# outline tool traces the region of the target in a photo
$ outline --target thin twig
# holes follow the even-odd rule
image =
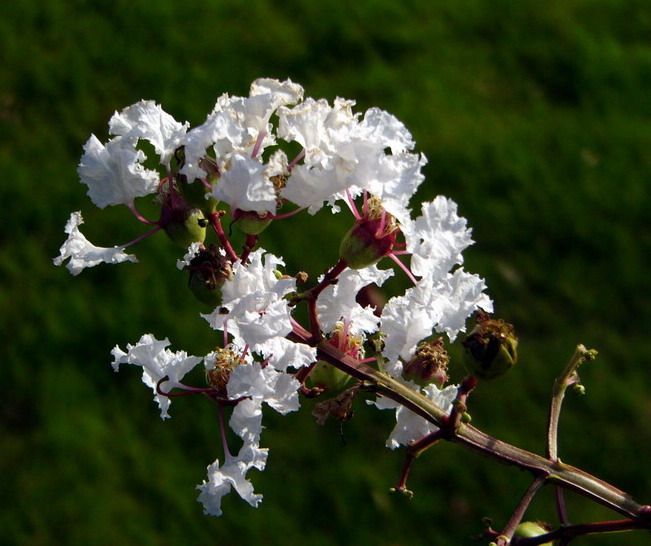
[[[549,414],[547,441],[547,457],[553,461],[558,461],[558,427],[562,403],[568,386],[578,383],[579,379],[577,372],[578,368],[584,360],[593,360],[597,353],[593,350],[589,350],[580,344],[577,347],[572,357],[561,375],[555,380],[553,390]]]
[[[497,546],[505,546],[509,544],[517,527],[521,521],[526,511],[537,493],[545,482],[545,476],[538,476],[527,490],[521,499],[506,525],[503,529],[501,534],[497,539]]]

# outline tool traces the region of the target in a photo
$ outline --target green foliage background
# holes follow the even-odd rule
[[[344,426],[345,447],[336,425],[317,427],[307,410],[285,417],[266,415],[263,444],[271,448],[268,468],[252,478],[265,501],[253,510],[232,493],[225,501],[223,518],[204,517],[193,487],[204,479],[206,466],[221,455],[214,411],[200,397],[175,401],[171,420],[163,423],[135,369],[113,374],[109,352],[150,332],[193,354],[204,354],[217,342],[185,288],[185,278],[173,265],[178,253],[161,235],[137,246],[139,265],[99,266],[75,278],[50,262],[65,238],[63,228],[71,210],[82,210],[88,239],[102,246],[124,243],[143,232],[126,210],[94,210],[75,174],[82,146],[91,132],[104,139],[110,114],[142,98],[154,99],[178,119],[200,124],[220,93],[246,94],[251,80],[262,76],[292,79],[304,85],[308,96],[356,98],[360,110],[377,105],[404,120],[429,162],[419,199],[452,196],[473,227],[477,244],[466,253],[467,267],[485,277],[500,315],[518,325],[521,361],[504,379],[482,386],[470,402],[474,423],[501,438],[540,452],[544,449],[545,420],[551,383],[579,341],[600,350],[599,359],[582,370],[587,396],[568,398],[561,426],[561,457],[627,490],[641,502],[650,502],[651,413],[648,338],[651,281],[648,179],[651,174],[651,7],[647,0],[511,0],[313,1],[141,0],[16,0],[0,19],[0,205],[0,296],[2,393],[0,407],[0,544],[76,544],[376,544],[380,545],[471,544],[486,515],[502,526],[529,481],[528,476],[444,444],[419,458],[410,483],[417,496],[410,501],[387,494],[402,465],[402,453],[383,448],[393,417],[360,404],[354,420]],[[318,272],[331,263],[345,224],[327,215],[303,222],[293,219],[273,229],[264,246],[284,256],[290,268]],[[571,517],[576,522],[614,516],[571,496]],[[644,532],[579,540],[585,544],[647,544],[648,535]],[[555,519],[548,491],[533,505],[529,518]]]

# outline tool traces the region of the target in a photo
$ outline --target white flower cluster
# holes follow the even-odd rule
[[[86,144],[78,171],[92,202],[100,208],[123,204],[135,211],[134,199],[159,192],[161,181],[176,175],[208,188],[206,195],[239,210],[275,215],[278,201],[292,204],[313,214],[327,204],[337,213],[342,202],[351,207],[355,196],[373,196],[396,222],[405,242],[405,254],[411,255],[409,269],[414,285],[402,295],[390,298],[379,316],[355,300],[360,290],[373,283],[380,287],[395,271],[376,268],[346,269],[319,296],[316,307],[320,327],[326,335],[344,320],[350,335],[363,336],[381,332],[384,340],[382,354],[387,372],[400,379],[404,362],[412,357],[419,342],[436,332],[447,334],[452,341],[464,327],[466,319],[478,308],[493,311],[482,279],[462,269],[462,251],[473,242],[464,218],[458,216],[455,202],[440,196],[422,206],[420,215],[413,220],[409,202],[423,178],[424,156],[412,152],[415,143],[406,127],[392,115],[373,107],[363,114],[353,113],[354,102],[337,98],[331,106],[326,100],[303,99],[303,88],[292,82],[263,79],[254,81],[248,97],[221,96],[204,123],[195,128],[175,120],[152,101],[142,101],[113,115],[109,123],[110,140],[103,145],[93,134]],[[293,377],[296,371],[318,360],[315,348],[287,339],[296,326],[287,295],[296,291],[296,280],[277,274],[283,260],[258,248],[243,262],[233,263],[233,276],[222,285],[222,304],[205,318],[212,328],[221,330],[242,355],[243,363],[231,371],[227,386],[228,399],[237,402],[229,424],[243,442],[237,456],[225,450],[224,463],[217,461],[208,467],[208,481],[199,486],[206,513],[220,515],[221,497],[233,488],[254,507],[261,499],[245,476],[250,468],[264,469],[268,451],[259,445],[263,402],[283,414],[298,409],[300,383]],[[160,393],[183,386],[180,379],[203,360],[209,368],[215,356],[195,357],[167,350],[168,343],[145,334],[135,346],[113,350],[115,368],[124,363],[143,366],[143,381],[153,389],[163,417],[168,417],[169,398]],[[65,228],[69,236],[55,262],[58,266],[69,257],[68,269],[74,274],[102,262],[136,261],[123,247],[103,248],[92,245],[79,231],[81,213],[74,212]],[[390,448],[407,443],[433,430],[424,420],[405,408],[397,408],[397,424],[388,441]],[[448,411],[457,390],[453,386],[441,391],[430,385],[423,393]],[[157,153],[162,172],[144,168],[145,154],[138,146],[141,140],[147,141]],[[202,245],[194,243],[178,267],[186,267]],[[174,155],[182,148],[184,157],[177,173],[171,172]],[[287,142],[302,149],[295,159],[286,156]],[[397,407],[382,398],[375,403],[380,409]],[[209,157],[213,173],[205,169]],[[218,172],[217,181],[208,176]]]

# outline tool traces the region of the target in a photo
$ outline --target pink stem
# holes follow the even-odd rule
[[[157,226],[158,224],[159,223],[148,220],[142,216],[136,208],[134,202],[133,202],[126,204],[129,209],[139,221],[148,225],[152,225]]]
[[[218,403],[218,412],[219,418],[220,432],[225,458],[231,458],[232,456],[229,450],[226,434],[226,429],[224,419],[224,414],[223,416],[224,409],[222,405]]]
[[[392,252],[387,256],[390,258],[400,267],[414,284],[417,284],[418,281],[411,272],[407,266],[400,261],[396,256],[394,252]]]
[[[159,231],[164,228],[160,227],[162,226],[158,226],[148,232],[125,244],[120,246],[120,248],[125,248],[135,244]]]
[[[209,216],[209,220],[210,224],[215,232],[229,258],[232,262],[236,262],[240,259],[230,243],[228,237],[224,231],[220,219],[220,214],[214,213]]]
[[[267,133],[266,131],[261,131],[258,135],[252,151],[251,156],[254,160],[256,158],[259,152],[265,137],[266,137]]]
[[[362,216],[359,212],[356,206],[353,198],[350,193],[348,189],[347,189],[345,193],[346,193],[346,201],[350,209],[356,220],[361,220]],[[365,196],[366,198],[366,193]]]
[[[292,161],[288,166],[288,171],[292,172],[291,171],[296,165],[299,162],[304,158],[306,154],[305,149],[303,149]]]

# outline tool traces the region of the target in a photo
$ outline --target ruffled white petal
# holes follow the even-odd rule
[[[83,219],[81,213],[77,211],[72,213],[65,227],[65,231],[68,235],[68,239],[60,248],[60,255],[53,259],[54,265],[61,265],[65,260],[69,258],[66,268],[74,275],[78,275],[82,270],[88,267],[92,267],[101,263],[120,263],[126,261],[137,262],[137,258],[133,255],[128,254],[124,251],[124,247],[112,247],[110,248],[98,247],[90,243],[86,238],[79,230],[79,225],[83,224]]]
[[[179,385],[180,380],[192,369],[203,360],[199,357],[189,356],[183,351],[173,352],[166,348],[170,345],[169,339],[158,340],[151,334],[146,334],[134,345],[128,344],[126,353],[117,346],[111,351],[114,358],[112,365],[116,372],[120,364],[130,364],[143,367],[142,381],[154,391],[154,399],[158,404],[161,411],[161,419],[169,418],[168,411],[170,403],[170,398],[159,394],[157,390],[157,385],[164,377],[168,378],[162,386],[162,391],[167,392]]]
[[[228,453],[222,466],[217,460],[207,467],[208,479],[196,488],[201,490],[197,500],[203,504],[205,515],[219,516],[222,514],[221,505],[222,498],[234,488],[241,497],[252,506],[256,507],[262,499],[262,494],[256,494],[250,481],[245,478],[247,473],[252,467],[262,471],[265,467],[268,454],[267,449],[261,448],[254,444],[244,444],[235,458]]]
[[[231,156],[229,167],[219,179],[212,193],[213,197],[228,204],[233,208],[245,211],[268,212],[272,214],[276,212],[276,195],[274,186],[268,175],[266,166],[259,161],[252,158],[247,154],[236,153]]]
[[[451,274],[446,274],[442,280],[433,281],[429,278],[423,278],[413,287],[407,290],[404,295],[391,298],[384,308],[381,317],[381,331],[386,335],[383,354],[387,359],[387,371],[396,377],[402,373],[402,365],[399,359],[406,361],[412,356],[418,343],[434,331],[447,334],[452,342],[458,333],[465,330],[465,323],[469,316],[480,308],[488,312],[492,312],[492,303],[489,297],[483,292],[486,287],[485,282],[479,277],[459,269]]]
[[[216,105],[204,124],[188,132],[185,142],[185,163],[181,172],[191,179],[205,177],[206,173],[199,165],[199,161],[211,147],[222,175],[228,172],[232,154],[236,153],[247,154],[253,159],[259,159],[265,148],[276,143],[269,120],[278,107],[294,103],[301,99],[303,94],[302,87],[288,80],[282,82],[271,79],[259,79],[252,83],[249,97],[231,97],[225,94],[218,99]],[[247,210],[261,210],[259,207]]]
[[[355,299],[362,288],[373,283],[380,287],[390,277],[394,274],[394,269],[380,270],[374,265],[369,267],[356,270],[348,269],[339,275],[337,283],[329,286],[323,291],[318,300],[317,309],[321,325],[325,332],[331,332],[339,320],[345,319],[349,324],[349,333],[353,335],[361,334],[362,332],[371,333],[377,331],[379,319],[374,313],[374,308],[368,306],[363,308]]]
[[[160,157],[161,164],[169,166],[169,161],[175,149],[182,144],[188,127],[189,123],[180,124],[170,115],[163,111],[162,107],[153,101],[143,100],[114,114],[109,122],[109,130],[111,134],[136,139],[145,139],[151,143]]]
[[[135,139],[126,137],[117,137],[107,142],[105,146],[93,134],[84,146],[84,151],[78,170],[81,182],[88,186],[88,194],[94,204],[100,208],[115,205],[131,205],[135,198],[157,193],[160,176],[156,171],[145,169],[142,164],[146,158],[143,152],[135,148]]]
[[[186,253],[182,259],[177,260],[176,265],[177,269],[182,270],[186,267],[190,265],[191,260],[198,254],[203,243],[199,242],[194,242],[189,245]]]
[[[436,279],[443,277],[453,266],[463,263],[462,251],[473,243],[466,219],[457,215],[457,204],[442,196],[437,196],[434,201],[422,203],[422,215],[412,222],[404,223],[402,228],[407,244],[407,250],[412,254],[411,261],[411,272],[418,276],[426,276]]]
[[[299,408],[298,390],[301,384],[291,375],[274,369],[268,366],[263,369],[259,363],[238,366],[232,373],[227,386],[229,398],[236,399],[243,397],[250,397],[254,400],[266,403],[280,413],[284,414],[295,411]]]
[[[394,449],[402,445],[407,445],[413,441],[420,439],[436,430],[436,426],[409,409],[385,397],[380,397],[374,402],[368,402],[380,409],[396,409],[396,424],[386,443],[387,447]],[[452,408],[452,403],[458,394],[458,386],[451,385],[441,390],[434,385],[429,385],[422,390],[425,396],[449,414]],[[409,382],[404,382],[416,391],[420,390],[416,384]]]

